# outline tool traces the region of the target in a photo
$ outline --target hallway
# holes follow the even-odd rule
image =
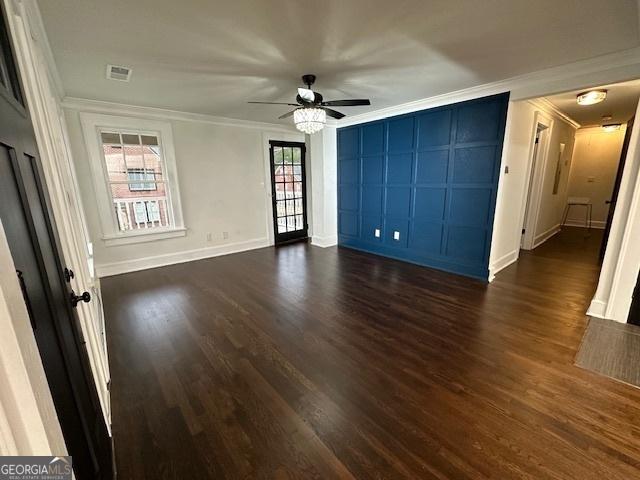
[[[431,478],[630,479],[640,459],[640,391],[572,365],[587,322],[584,313],[597,283],[599,230],[586,239],[579,229],[567,228],[533,252],[523,252],[519,261],[501,272],[491,285],[461,277],[342,248],[320,249],[302,243],[276,249],[269,248],[107,278],[102,281],[112,376],[113,428],[119,477],[128,479],[185,478],[319,478]]]

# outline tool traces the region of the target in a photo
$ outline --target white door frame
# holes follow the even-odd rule
[[[519,224],[524,226],[525,232],[521,240],[521,248],[527,250],[535,249],[535,234],[539,218],[541,200],[543,183],[548,162],[548,158],[550,139],[553,128],[554,120],[543,112],[537,111],[534,116],[533,129],[532,133],[528,160],[527,175],[529,182],[524,190],[523,195],[522,209]],[[542,126],[538,147],[536,148],[535,141],[539,127]]]

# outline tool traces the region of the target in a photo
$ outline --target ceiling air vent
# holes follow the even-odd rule
[[[109,64],[106,70],[106,77],[107,79],[120,81],[129,82],[131,75],[132,71],[129,67],[113,65]]]

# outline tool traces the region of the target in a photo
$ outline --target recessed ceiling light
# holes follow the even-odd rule
[[[619,124],[607,124],[602,126],[603,130],[606,132],[613,132],[618,130],[621,128],[621,124],[617,123]]]
[[[607,90],[593,90],[589,91],[583,92],[577,95],[576,100],[579,105],[592,105],[601,102],[606,98],[607,94]]]

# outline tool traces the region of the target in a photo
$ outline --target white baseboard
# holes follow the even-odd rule
[[[569,219],[562,225],[564,226],[577,227],[587,228],[585,225],[584,221],[574,220]],[[606,222],[602,221],[594,221],[596,220],[592,221],[592,228],[599,229],[604,229],[606,226]]]
[[[334,246],[338,243],[337,239],[337,235],[332,235],[324,237],[316,236],[312,236],[311,243],[312,245],[324,248]]]
[[[493,281],[497,273],[503,269],[507,267],[513,263],[518,260],[519,254],[519,249],[518,249],[504,255],[492,263],[489,267],[489,282]]]
[[[594,299],[591,302],[589,307],[587,311],[587,315],[599,318],[605,318],[606,309],[607,307],[607,303],[603,301]]]
[[[258,238],[240,242],[173,253],[140,258],[125,261],[102,264],[95,265],[96,272],[98,277],[105,277],[164,266],[230,254],[269,246],[269,242],[268,238]]]
[[[558,233],[560,230],[560,224],[557,224],[543,233],[538,235],[534,239],[533,246],[532,250],[536,248]]]
[[[626,319],[620,320],[607,316],[607,309],[608,303],[601,300],[597,300],[593,299],[587,311],[587,315],[593,317],[609,320],[613,322],[622,323],[627,323]]]

